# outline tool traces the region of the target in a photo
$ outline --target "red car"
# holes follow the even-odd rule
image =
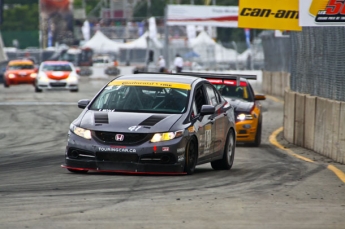
[[[6,71],[4,74],[4,87],[8,88],[10,85],[25,84],[34,84],[35,79],[37,75],[37,70],[34,65],[34,63],[30,60],[13,60],[9,62],[7,66]]]

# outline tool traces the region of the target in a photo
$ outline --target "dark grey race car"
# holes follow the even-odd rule
[[[88,171],[118,172],[122,173],[193,174],[196,165],[211,162],[212,167],[216,170],[228,170],[233,166],[235,152],[236,138],[234,110],[232,106],[224,100],[214,86],[205,79],[189,75],[167,74],[152,74],[146,73],[121,76],[111,81],[101,89],[92,100],[80,100],[77,106],[84,109],[77,119],[72,122],[68,134],[68,141],[65,154],[65,163],[63,167],[74,173],[84,173]]]

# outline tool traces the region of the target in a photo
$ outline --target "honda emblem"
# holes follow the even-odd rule
[[[124,135],[122,134],[116,134],[115,136],[115,140],[118,141],[123,141],[124,139]]]

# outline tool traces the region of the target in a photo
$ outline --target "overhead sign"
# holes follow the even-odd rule
[[[253,0],[240,0],[239,3],[239,10],[238,27],[243,28],[267,29],[280,30],[284,30],[299,31],[302,29],[299,25],[299,9],[298,0],[263,0],[259,1]]]
[[[167,25],[171,26],[176,25],[184,25],[182,26],[191,25],[212,26],[219,27],[237,27],[238,21],[238,6],[211,6],[189,5],[167,5]]]
[[[299,2],[299,6],[300,14],[299,25],[302,26],[345,26],[345,0],[304,0]]]

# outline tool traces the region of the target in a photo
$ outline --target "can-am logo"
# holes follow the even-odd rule
[[[124,135],[122,134],[116,134],[115,136],[115,140],[118,141],[123,141],[124,139]]]

